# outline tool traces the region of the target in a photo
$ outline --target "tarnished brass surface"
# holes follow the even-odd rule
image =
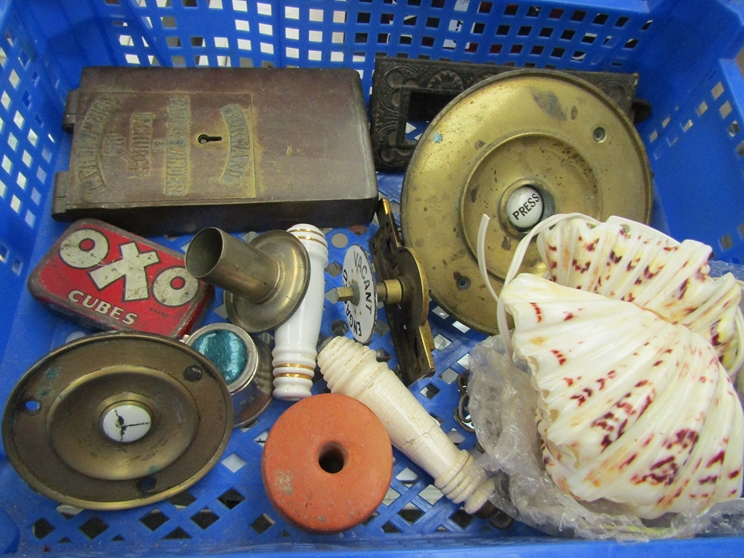
[[[57,349],[35,364],[17,384],[7,403],[2,426],[3,441],[11,464],[31,487],[55,501],[87,509],[126,509],[162,500],[183,490],[197,481],[218,461],[229,440],[233,418],[233,410],[229,392],[219,373],[205,357],[184,344],[161,336],[138,333],[106,333],[80,339]],[[123,404],[145,409],[151,420],[148,432],[139,439],[128,443],[113,439],[103,433],[103,420],[107,413]]]
[[[307,290],[310,273],[310,264],[306,249],[298,239],[291,234],[284,231],[271,231],[253,239],[256,248],[275,258],[280,264],[281,273],[275,293],[268,299],[259,303],[254,303],[244,297],[225,291],[225,305],[230,320],[248,331],[259,332],[274,329],[288,320],[302,301]]]
[[[327,295],[328,300],[333,304],[340,302],[350,302],[355,305],[359,304],[360,300],[360,296],[359,289],[353,285],[351,286],[343,286],[331,289]]]
[[[385,307],[392,338],[399,364],[401,378],[407,386],[423,377],[436,372],[432,352],[434,344],[430,326],[427,319],[429,307],[429,291],[426,274],[415,250],[403,245],[399,236],[389,201],[384,198],[380,200],[377,212],[379,228],[369,243],[378,277],[387,286],[398,282],[400,294],[395,294]]]
[[[487,266],[497,292],[524,232],[510,225],[505,209],[507,199],[520,186],[531,185],[542,194],[546,207],[543,218],[556,213],[580,212],[602,220],[614,214],[647,223],[651,208],[651,178],[645,150],[632,124],[608,97],[591,85],[571,76],[532,70],[500,75],[482,82],[461,94],[436,117],[420,140],[405,176],[401,200],[401,222],[404,242],[416,250],[429,281],[432,297],[452,316],[471,327],[489,333],[497,332],[495,304],[481,279],[477,266],[476,237],[482,213],[491,216],[486,250]],[[545,272],[534,245],[528,251],[521,271]]]
[[[91,67],[83,70],[80,87],[69,95],[63,126],[73,134],[69,171],[57,174],[52,215],[63,221],[92,216],[143,235],[193,233],[206,226],[217,226],[230,231],[286,228],[298,222],[311,222],[322,227],[348,226],[370,222],[377,202],[377,188],[360,76],[352,69],[176,68]]]
[[[307,250],[293,234],[280,230],[270,231],[254,238],[250,243],[246,243],[217,228],[208,228],[199,232],[188,246],[186,257],[186,268],[193,276],[225,289],[224,296],[226,310],[230,321],[249,332],[260,332],[278,327],[291,316],[302,301],[308,286],[310,274],[310,265]]]
[[[387,279],[376,284],[376,291],[378,299],[382,300],[386,304],[395,304],[400,303],[403,299],[403,287],[401,281],[397,279]]]
[[[514,67],[501,65],[391,57],[376,57],[372,91],[369,108],[370,116],[370,129],[377,170],[406,170],[418,140],[409,139],[406,135],[406,126],[409,121],[420,122],[429,122],[456,96],[479,82],[496,75],[515,71]],[[637,123],[648,117],[647,103],[635,98],[639,75],[631,73],[559,70],[589,82],[610,96],[627,115]]]

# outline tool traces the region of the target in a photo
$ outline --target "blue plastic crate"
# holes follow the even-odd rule
[[[712,245],[719,259],[744,262],[744,117],[739,100],[744,98],[744,84],[737,56],[744,43],[744,10],[740,2],[705,0],[592,0],[558,1],[400,0],[337,1],[325,0],[20,0],[0,2],[0,286],[0,406],[26,368],[53,348],[85,331],[41,307],[26,291],[25,278],[65,227],[49,219],[54,173],[67,168],[71,140],[60,128],[67,91],[77,86],[82,68],[89,65],[280,67],[351,67],[358,70],[368,95],[376,55],[585,70],[640,72],[639,95],[652,103],[653,117],[639,126],[655,176],[654,224],[677,238],[693,237]],[[128,555],[242,553],[322,553],[415,555],[462,552],[472,555],[656,555],[661,552],[685,556],[735,553],[744,542],[738,538],[671,541],[639,545],[556,541],[520,524],[499,532],[483,520],[471,518],[431,487],[432,480],[397,451],[391,491],[375,514],[367,523],[338,536],[310,536],[287,525],[269,505],[260,480],[260,452],[268,429],[287,405],[275,401],[254,426],[235,431],[221,462],[200,482],[175,499],[124,512],[80,512],[33,493],[11,468],[0,447],[0,552]],[[411,386],[413,392],[463,449],[472,449],[476,440],[458,427],[452,415],[457,396],[454,378],[468,368],[467,353],[483,336],[468,330],[432,304],[431,322],[436,341],[437,375]],[[329,286],[339,286],[345,243],[367,243],[375,229],[329,230],[330,262],[326,278]],[[321,333],[331,335],[343,318],[341,307],[327,304]],[[399,201],[402,175],[380,175],[381,193]],[[391,354],[391,365],[397,364],[389,334],[382,325],[371,346]],[[154,239],[181,251],[190,237]],[[207,321],[225,319],[218,304]]]

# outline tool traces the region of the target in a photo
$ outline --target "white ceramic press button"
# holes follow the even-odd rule
[[[124,403],[109,410],[104,416],[102,423],[102,427],[106,435],[112,440],[123,443],[130,443],[138,440],[145,436],[150,430],[152,419],[148,412],[143,408],[137,405]]]
[[[520,230],[525,230],[534,227],[542,218],[544,207],[544,203],[540,192],[535,188],[531,186],[523,186],[516,189],[509,197],[506,204],[506,210],[509,221],[514,227]]]

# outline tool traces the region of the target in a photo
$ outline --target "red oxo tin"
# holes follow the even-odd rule
[[[28,280],[29,291],[37,300],[91,327],[108,330],[152,332],[171,337],[179,337],[191,331],[209,309],[213,296],[213,287],[192,277],[185,268],[183,255],[101,221],[93,219],[83,219],[72,224],[33,271]]]

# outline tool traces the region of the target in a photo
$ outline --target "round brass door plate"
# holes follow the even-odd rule
[[[86,509],[106,510],[131,508],[165,499],[189,487],[206,474],[221,456],[229,440],[233,413],[230,394],[219,373],[207,359],[187,345],[165,337],[140,333],[107,333],[83,338],[56,349],[34,365],[16,385],[7,403],[1,428],[8,459],[19,474],[33,489],[58,502]]]
[[[538,221],[556,213],[580,212],[603,221],[613,214],[648,223],[652,201],[651,175],[645,150],[631,122],[609,97],[587,82],[565,74],[534,70],[519,70],[487,79],[459,95],[433,120],[419,141],[405,177],[401,197],[401,223],[404,243],[417,251],[429,281],[432,296],[447,313],[468,326],[487,333],[497,333],[496,306],[479,274],[476,253],[477,232],[483,213],[491,216],[486,245],[486,264],[495,289],[499,292],[517,245],[529,229],[520,227],[520,222],[535,221],[533,211],[541,211]],[[520,271],[544,274],[545,270],[533,243],[528,250]]]

